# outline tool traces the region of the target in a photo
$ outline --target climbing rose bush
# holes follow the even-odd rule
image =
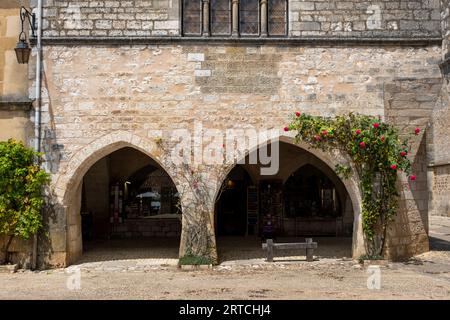
[[[411,162],[408,156],[411,152],[411,137],[420,133],[420,128],[416,128],[407,138],[401,139],[397,129],[390,124],[385,123],[374,117],[349,113],[351,114],[339,116],[333,118],[312,116],[304,113],[296,112],[290,124],[283,130],[296,132],[296,142],[304,141],[313,148],[329,151],[333,149],[337,149],[348,155],[351,160],[351,164],[338,164],[335,169],[338,175],[345,179],[350,177],[354,169],[359,178],[362,201],[362,221],[363,229],[366,240],[366,251],[369,256],[380,256],[383,252],[386,237],[387,225],[397,213],[399,194],[396,187],[398,172],[403,171],[408,175],[411,181],[416,181],[416,176],[412,175]]]

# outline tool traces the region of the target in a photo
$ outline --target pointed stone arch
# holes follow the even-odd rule
[[[81,188],[83,178],[88,170],[98,161],[104,157],[120,149],[129,147],[139,151],[146,155],[153,160],[167,173],[177,187],[173,173],[163,165],[162,157],[164,156],[157,144],[150,138],[144,138],[132,133],[124,131],[119,131],[113,133],[107,134],[95,140],[77,152],[67,161],[67,165],[62,168],[54,180],[54,194],[57,199],[59,208],[59,212],[65,216],[66,226],[66,265],[73,263],[81,257],[82,251],[80,207],[81,201]]]
[[[352,256],[356,258],[364,254],[365,252],[364,240],[361,215],[362,202],[359,190],[358,178],[354,176],[346,180],[340,179],[340,180],[349,196],[353,210],[354,219],[353,224],[352,249]],[[316,149],[311,149],[306,143],[300,142],[296,142],[294,135],[287,133],[289,134],[281,134],[271,139],[260,141],[248,147],[248,150],[243,157],[244,158],[254,152],[257,152],[259,148],[270,143],[270,141],[277,140],[297,147],[314,156],[318,159],[334,172],[335,165],[344,162],[349,162],[347,156],[337,150],[331,153]],[[217,198],[219,194],[221,186],[228,175],[235,166],[235,164],[227,166],[216,185],[215,195],[213,199]],[[238,161],[242,159],[234,159]]]

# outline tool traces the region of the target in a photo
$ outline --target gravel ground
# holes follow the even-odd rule
[[[240,258],[230,254],[221,265],[208,270],[186,271],[176,268],[176,259],[169,254],[158,261],[142,254],[142,250],[132,251],[125,254],[119,250],[104,248],[102,257],[114,258],[96,263],[94,251],[85,255],[84,260],[77,265],[69,268],[35,272],[23,271],[13,274],[0,274],[0,299],[203,299],[450,299],[450,243],[447,238],[450,234],[450,219],[434,224],[430,230],[432,251],[416,257],[405,263],[392,263],[381,267],[381,289],[367,289],[368,272],[367,268],[348,258],[342,258],[348,247],[344,238],[338,247],[323,246],[322,252],[318,252],[318,259],[312,263],[305,262],[301,256],[287,256],[271,264],[264,262],[260,256],[253,256],[249,248],[243,247],[246,257],[250,253],[250,260],[233,260],[230,258]],[[80,270],[80,289],[74,288],[72,280],[77,279],[76,267]],[[341,253],[341,258],[333,257],[336,252]],[[230,240],[229,244],[232,248],[236,244]],[[228,255],[226,250],[222,254]]]

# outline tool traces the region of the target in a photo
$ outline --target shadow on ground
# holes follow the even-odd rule
[[[254,237],[225,237],[217,239],[217,243],[218,253],[220,262],[249,260],[262,259],[266,259],[265,251],[262,250],[262,243],[261,239]],[[314,256],[318,258],[351,258],[352,238],[318,237],[313,237],[313,241],[318,243],[318,249],[314,251]],[[275,256],[274,260],[292,261],[302,261],[306,259],[305,254],[305,250],[283,250],[281,251],[275,251]],[[279,238],[274,240],[275,243],[280,243],[305,242],[305,237],[290,237],[288,238]]]
[[[135,239],[121,239],[99,240],[87,242],[84,245],[84,251],[79,263],[119,260],[144,259],[178,259],[179,247],[179,239],[173,238],[137,238]]]
[[[82,263],[123,260],[144,259],[156,259],[160,260],[169,259],[178,259],[179,249],[179,239],[151,238],[139,238],[134,239],[117,239],[90,241],[85,243],[83,255],[78,263]],[[263,260],[267,257],[262,249],[262,242],[260,238],[252,237],[224,237],[217,240],[218,253],[220,262],[250,260]],[[318,249],[314,251],[314,256],[318,258],[351,258],[351,254],[352,238],[345,238],[316,237],[312,240],[318,243]],[[302,261],[306,259],[304,250],[284,250],[275,252],[275,260],[292,261]],[[304,242],[305,238],[281,238],[275,239],[275,243],[288,242]]]
[[[445,240],[447,239],[438,238],[431,236],[429,236],[430,245],[430,249],[436,251],[450,251],[450,241]]]

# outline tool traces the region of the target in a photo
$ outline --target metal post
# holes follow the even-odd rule
[[[42,44],[42,0],[39,0],[37,6],[37,33],[36,56],[36,90],[35,113],[35,150],[40,153],[41,150],[41,75],[42,53],[41,42]],[[38,236],[36,233],[33,237],[33,253],[31,267],[34,271],[37,265],[38,247]]]

